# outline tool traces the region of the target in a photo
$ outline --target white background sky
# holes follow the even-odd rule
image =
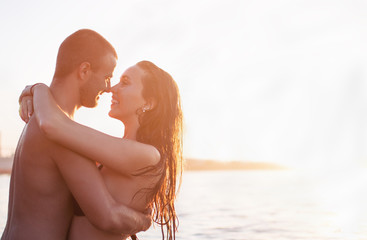
[[[235,160],[271,162],[295,167],[354,166],[360,167],[367,164],[367,2],[360,0],[265,0],[221,1],[217,0],[103,1],[34,1],[0,0],[0,107],[1,111],[0,126],[3,155],[11,153],[15,148],[20,134],[24,125],[18,116],[18,96],[25,85],[37,82],[51,83],[58,47],[67,36],[80,28],[90,28],[100,33],[115,46],[120,59],[115,74],[114,83],[125,69],[143,59],[152,61],[170,73],[178,83],[181,93],[185,117],[185,157],[228,161]],[[108,118],[107,114],[110,103],[110,95],[105,93],[96,109],[81,110],[76,116],[78,121],[116,136],[121,136],[123,129],[118,121]]]

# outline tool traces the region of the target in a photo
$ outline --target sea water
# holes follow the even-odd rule
[[[235,240],[295,240],[299,239],[322,240],[367,240],[367,178],[365,172],[336,174],[326,174],[318,175],[301,173],[296,171],[280,170],[282,171],[208,171],[188,172],[184,173],[182,185],[177,202],[177,210],[179,217],[179,230],[175,239],[189,240],[193,239],[214,240],[218,239]],[[6,217],[9,179],[9,175],[0,175],[0,232],[4,228]],[[137,234],[140,239],[161,239],[160,228],[156,226],[146,232]]]

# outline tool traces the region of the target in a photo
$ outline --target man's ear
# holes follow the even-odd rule
[[[78,76],[81,81],[84,82],[88,80],[91,73],[91,67],[89,62],[83,62],[79,65],[78,72]]]

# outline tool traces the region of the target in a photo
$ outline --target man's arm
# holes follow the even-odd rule
[[[68,187],[88,219],[93,225],[102,230],[115,233],[134,234],[138,232],[147,230],[151,224],[151,219],[150,215],[145,215],[115,201],[107,189],[101,174],[99,172],[94,163],[75,153],[60,146],[56,150],[53,158],[59,169]]]

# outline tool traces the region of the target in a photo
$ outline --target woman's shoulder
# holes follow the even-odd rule
[[[161,158],[161,154],[159,150],[154,146],[150,144],[134,141],[138,146],[137,145],[138,149],[137,150],[141,152],[141,157],[144,158],[140,160],[143,160],[146,164],[147,165],[154,165],[158,164]]]

